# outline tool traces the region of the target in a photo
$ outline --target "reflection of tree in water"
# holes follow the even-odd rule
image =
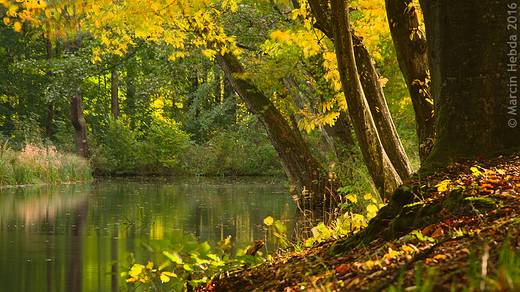
[[[70,240],[70,267],[67,272],[66,285],[66,291],[82,291],[83,281],[83,248],[85,224],[88,212],[88,199],[87,199],[76,206],[74,216]]]
[[[237,249],[244,249],[256,240],[264,240],[263,220],[267,215],[280,219],[290,217],[294,214],[283,185],[267,183],[257,179],[250,181],[222,180],[208,182],[204,178],[195,181],[166,183],[142,183],[128,179],[123,182],[105,181],[82,185],[52,186],[19,190],[0,190],[0,252],[0,261],[16,261],[9,267],[0,268],[0,281],[7,291],[18,291],[25,287],[30,290],[65,291],[118,291],[118,282],[126,284],[118,278],[123,270],[118,268],[127,253],[134,253],[136,260],[144,262],[155,258],[138,244],[142,238],[154,240],[169,239],[168,234],[175,230],[196,235],[201,242],[207,241],[213,246],[230,234]],[[148,223],[141,222],[144,217]]]

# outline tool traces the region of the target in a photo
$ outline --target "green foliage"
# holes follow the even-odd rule
[[[277,239],[278,241],[278,246],[283,249],[285,249],[289,247],[289,242],[287,238],[287,228],[280,220],[276,220],[276,221],[270,216],[269,216],[264,219],[264,223]]]
[[[145,288],[152,289],[156,291],[162,291],[162,289],[175,289],[175,291],[179,291],[199,286],[210,281],[216,274],[240,268],[246,265],[251,265],[261,263],[265,260],[258,256],[253,256],[249,255],[243,250],[238,250],[234,258],[230,257],[227,251],[233,247],[227,238],[228,242],[223,241],[215,248],[222,251],[214,254],[213,249],[207,242],[199,243],[192,234],[183,235],[181,231],[175,231],[169,234],[166,234],[162,240],[141,241],[142,246],[148,250],[159,253],[165,256],[165,261],[160,264],[156,269],[153,262],[149,262],[146,266],[132,262],[127,271],[121,273],[121,277],[125,278],[127,283],[137,283],[136,286],[146,285]]]
[[[92,179],[91,169],[89,163],[76,155],[57,152],[54,147],[42,147],[28,144],[20,151],[15,151],[11,149],[6,141],[0,151],[0,185],[16,185],[29,184],[52,183],[89,180]]]
[[[189,144],[189,137],[186,133],[179,129],[179,127],[177,123],[170,121],[160,120],[150,126],[147,134],[145,137],[144,148],[146,156],[143,165],[145,167],[154,168],[160,166],[167,169],[175,169],[179,163],[179,156]],[[144,164],[148,161],[148,165]]]
[[[238,124],[227,130],[216,131],[212,139],[202,145],[193,144],[187,148],[183,160],[185,172],[200,175],[216,174],[219,175],[279,175],[283,173],[280,163],[277,158],[275,149],[270,143],[264,129],[249,115],[244,119],[240,120]]]
[[[10,140],[12,144],[15,149],[23,149],[24,146],[29,144],[36,145],[43,145],[42,136],[42,130],[38,122],[39,117],[33,113],[29,113],[28,116],[20,117],[14,121],[15,126],[12,139]]]
[[[139,150],[142,146],[140,141],[138,139],[138,132],[134,129],[131,128],[127,120],[123,118],[115,120],[109,115],[108,124],[108,129],[99,137],[98,146],[93,149],[94,154],[93,163],[96,168],[102,170],[108,170],[116,174],[131,174],[135,173],[135,167],[139,160]]]

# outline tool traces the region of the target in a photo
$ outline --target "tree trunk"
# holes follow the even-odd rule
[[[379,135],[383,147],[400,178],[403,181],[407,180],[413,172],[413,170],[397,132],[387,105],[379,78],[368,51],[364,45],[361,38],[352,34],[354,49],[355,60],[362,87]]]
[[[361,42],[350,30],[348,1],[309,0],[309,4],[316,19],[314,26],[320,30],[335,43],[339,71],[347,102],[350,116],[365,162],[377,188],[381,191],[382,197],[388,197],[392,192],[402,181],[401,177],[406,178],[410,175],[411,167],[397,135],[387,108],[375,70],[371,63],[370,56],[364,52],[367,50],[360,46]],[[358,75],[365,75],[371,78],[363,78],[365,89],[361,83]],[[385,125],[386,129],[377,129],[376,125]],[[386,151],[391,153],[393,164],[389,158]],[[389,137],[385,137],[383,146],[381,136],[390,135]],[[374,121],[375,116],[382,120]],[[353,48],[354,41],[357,48]],[[399,168],[399,175],[395,170]],[[359,68],[355,64],[359,62]]]
[[[325,138],[329,147],[334,151],[337,160],[343,163],[350,160],[355,146],[355,142],[351,132],[352,127],[348,115],[345,111],[342,111],[336,120],[335,126],[327,125],[323,125],[320,129],[322,134]],[[304,108],[306,102],[309,103],[323,102],[323,98],[316,96],[319,94],[311,86],[298,81],[294,76],[282,78],[284,83],[289,92],[297,92],[293,103],[296,103],[296,107],[300,108]],[[316,109],[312,107],[308,107],[313,114],[318,114]],[[319,76],[312,76],[315,78],[322,78]]]
[[[216,59],[234,89],[244,102],[248,110],[258,118],[267,131],[270,140],[277,152],[279,158],[290,181],[299,197],[299,206],[309,206],[312,211],[320,207],[324,208],[325,212],[329,212],[338,204],[333,200],[336,188],[331,181],[320,164],[311,154],[303,139],[291,128],[290,124],[281,114],[275,106],[251,81],[243,76],[245,71],[235,56],[227,53],[222,55],[217,54]]]
[[[431,88],[435,106],[436,138],[432,151],[427,160],[427,164],[438,163],[448,163],[466,158],[491,157],[512,149],[520,149],[520,126],[517,126],[518,116],[517,105],[518,97],[518,3],[503,0],[488,2],[476,1],[469,4],[462,1],[436,0],[422,0],[421,4],[424,14],[427,35],[428,55],[431,73]]]
[[[366,164],[377,188],[378,188],[383,199],[388,198],[395,189],[401,182],[382,145],[359,78],[355,59],[351,33],[350,28],[348,3],[343,0],[333,0],[331,3],[331,24],[339,70],[343,88],[347,102],[350,116],[352,120],[358,142],[360,146]]]
[[[425,36],[420,29],[417,13],[412,1],[390,0],[385,0],[386,8],[390,29],[400,68],[408,88],[415,112],[416,130],[418,138],[420,162],[423,162],[428,156],[435,138],[435,134],[433,112],[433,101],[430,95],[427,79],[429,79],[428,73],[429,69],[427,57],[426,42]]]
[[[120,113],[119,108],[119,98],[118,100],[119,92],[119,88],[118,73],[117,69],[113,69],[111,72],[111,112],[115,120],[119,119],[118,118]]]
[[[88,158],[89,154],[87,134],[87,128],[84,116],[82,102],[82,94],[80,90],[78,90],[76,96],[70,99],[71,117],[72,124],[74,128],[74,138],[75,142],[76,154],[81,157]]]
[[[48,107],[47,117],[46,128],[46,133],[50,140],[51,139],[53,134],[52,129],[52,124],[54,113],[54,105],[53,101],[50,101]],[[50,32],[47,32],[45,39],[46,49],[47,60],[51,60],[53,58],[52,43],[50,39]],[[50,84],[51,81],[52,83],[52,71],[48,71],[46,74],[48,78]]]

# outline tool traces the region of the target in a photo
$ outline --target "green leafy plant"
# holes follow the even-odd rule
[[[275,237],[277,238],[279,247],[283,249],[285,249],[289,246],[289,242],[287,238],[287,228],[280,220],[276,220],[276,221],[270,216],[269,216],[264,219],[264,224],[268,226],[272,231]]]
[[[210,281],[214,275],[222,272],[240,268],[245,265],[252,265],[264,262],[264,259],[260,257],[261,253],[257,256],[248,255],[245,250],[238,249],[233,259],[228,252],[234,247],[229,237],[219,243],[218,246],[213,248],[206,242],[199,243],[194,236],[190,234],[184,236],[181,231],[168,234],[161,240],[142,241],[141,244],[147,250],[159,253],[165,256],[166,261],[157,268],[153,268],[154,264],[150,262],[146,265],[137,264],[133,261],[127,272],[122,272],[121,276],[126,278],[127,282],[137,285],[148,284],[147,288],[158,290],[158,285],[161,284],[177,290],[188,289],[199,286]],[[213,252],[214,249],[222,251],[218,253]]]

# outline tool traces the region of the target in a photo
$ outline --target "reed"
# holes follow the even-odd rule
[[[28,184],[57,183],[88,180],[92,180],[92,173],[90,165],[88,161],[73,154],[69,153],[61,153],[56,151],[55,147],[43,147],[31,144],[26,145],[20,152],[12,150],[6,142],[0,149],[0,185],[21,185]]]

